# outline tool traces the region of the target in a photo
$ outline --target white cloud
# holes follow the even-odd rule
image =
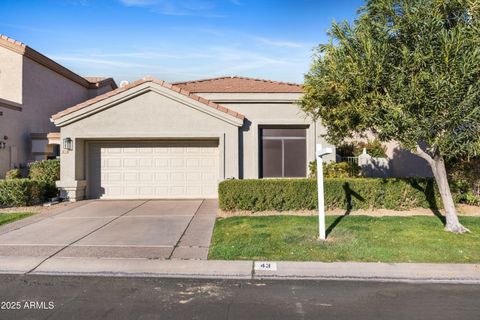
[[[127,68],[136,67],[147,68],[151,67],[149,65],[119,61],[100,59],[80,57],[76,56],[69,56],[65,55],[61,56],[50,55],[51,58],[56,61],[65,62],[84,64],[94,64],[102,66],[120,67]]]
[[[148,74],[167,81],[179,81],[227,75],[236,75],[295,82],[300,82],[308,67],[310,61],[311,49],[304,43],[272,39],[227,29],[222,29],[217,36],[216,30],[204,29],[199,30],[186,27],[173,27],[167,34],[187,34],[185,38],[166,38],[162,41],[152,42],[139,41],[127,42],[115,49],[92,47],[85,47],[73,52],[58,52],[52,57],[81,74],[100,74],[104,76],[113,76],[117,81],[126,80],[133,81]],[[210,35],[210,31],[215,31],[215,36]]]
[[[275,40],[262,37],[251,37],[255,40],[263,44],[276,47],[291,48],[300,48],[304,47],[304,44],[296,42],[289,41]]]

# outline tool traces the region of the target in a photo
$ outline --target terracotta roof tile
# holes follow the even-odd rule
[[[47,134],[47,138],[51,139],[58,138],[56,139],[60,138],[60,132],[51,132]]]
[[[299,84],[266,80],[243,77],[233,76],[231,77],[222,77],[216,78],[174,83],[176,85],[196,93],[302,93],[302,88]]]
[[[94,76],[90,77],[83,77],[90,82],[94,83],[97,82],[102,81],[108,78],[105,77]]]
[[[4,40],[13,44],[19,47],[24,48],[27,46],[21,42],[11,38],[5,35],[1,34],[0,35],[0,39]]]
[[[66,109],[53,115],[52,115],[51,119],[55,120],[79,110],[80,110],[93,104],[130,89],[144,83],[151,82],[155,83],[161,86],[174,91],[198,101],[208,106],[219,110],[225,113],[232,115],[237,118],[242,120],[245,118],[244,115],[238,113],[225,107],[203,98],[196,95],[178,86],[170,84],[164,81],[159,80],[149,77],[139,80],[137,80],[131,83],[116,89],[108,92],[76,105]]]

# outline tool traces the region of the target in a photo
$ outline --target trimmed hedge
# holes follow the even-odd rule
[[[58,190],[55,184],[56,181],[60,179],[60,160],[41,160],[43,161],[38,161],[28,164],[29,174],[29,178],[33,180],[39,181],[45,185],[44,194],[44,198],[52,198],[58,196]]]
[[[405,210],[416,207],[431,208],[435,209],[442,205],[433,180],[416,178],[406,179],[346,178],[348,179],[325,179],[324,185],[325,193],[325,204],[328,209],[339,208],[348,210],[381,208],[388,209]],[[315,179],[257,179],[253,180],[227,180],[220,183],[219,188],[219,207],[223,210],[229,211],[238,210],[258,211],[273,210],[279,211],[294,210],[313,210],[317,208],[317,183]]]
[[[28,164],[29,172],[29,177],[34,180],[41,181],[47,183],[55,183],[55,181],[59,180],[60,176],[60,160],[43,160],[34,162]]]
[[[41,182],[35,180],[27,179],[14,179],[10,180],[0,180],[0,206],[23,206],[34,205],[42,202],[44,197],[45,188],[45,184]]]
[[[15,168],[16,169],[12,169],[6,172],[5,179],[9,180],[14,179],[18,179],[22,178],[22,171],[21,169]]]

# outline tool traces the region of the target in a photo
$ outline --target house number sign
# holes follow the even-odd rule
[[[259,261],[254,263],[254,270],[273,271],[276,271],[277,269],[277,264],[274,262],[263,261]]]

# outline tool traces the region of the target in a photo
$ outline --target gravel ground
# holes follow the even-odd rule
[[[417,208],[409,210],[401,211],[384,209],[368,210],[356,210],[351,212],[350,215],[386,216],[411,216],[416,215],[429,216],[433,216],[432,210],[423,208]],[[281,215],[286,215],[309,216],[319,214],[316,210],[283,211],[264,211],[260,212],[242,211],[226,211],[218,210],[217,216],[220,217],[245,216],[258,216]],[[47,212],[50,210],[63,207],[68,205],[68,202],[64,202],[49,206],[40,205],[36,206],[16,207],[0,208],[0,213],[21,212],[29,212],[38,213]],[[461,204],[456,207],[460,215],[467,216],[480,216],[480,207]],[[346,210],[338,209],[327,210],[326,215],[344,215]],[[443,209],[439,211],[443,213]]]
[[[429,216],[434,216],[432,210],[423,208],[416,208],[409,210],[401,211],[385,209],[367,210],[357,210],[350,212],[350,215],[384,216],[412,216],[416,215]],[[245,216],[259,216],[282,215],[310,216],[319,214],[316,210],[283,211],[282,212],[276,211],[263,211],[259,212],[243,211],[226,211],[218,210],[217,216],[220,217]],[[457,208],[459,215],[466,216],[480,216],[480,207],[461,204],[457,206]],[[327,210],[326,215],[344,215],[346,210],[339,209],[335,209],[333,210]],[[443,214],[443,210],[439,211]]]
[[[47,212],[51,210],[67,206],[70,204],[67,202],[62,202],[64,203],[60,203],[48,206],[40,205],[35,206],[13,207],[0,207],[0,215],[1,213],[22,212],[29,212],[38,213]]]

